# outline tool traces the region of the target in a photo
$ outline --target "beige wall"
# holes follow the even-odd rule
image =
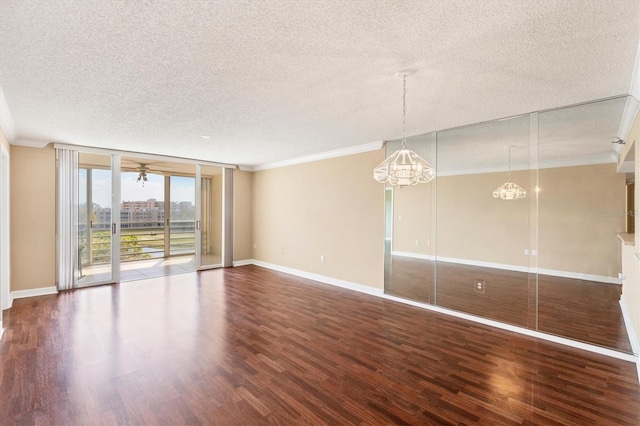
[[[430,214],[431,208],[432,184],[423,184],[415,186],[399,187],[393,187],[393,221],[392,250],[398,252],[412,253],[426,255],[430,255],[432,246],[431,237]]]
[[[626,176],[616,172],[616,164],[598,165],[548,169],[540,169],[539,174],[540,197],[539,204],[539,268],[615,277],[621,272],[621,256],[619,240],[617,234],[625,232],[626,184]]]
[[[539,176],[540,194],[538,212],[538,268],[611,277],[616,277],[621,270],[619,245],[617,234],[624,231],[624,217],[611,212],[625,212],[625,175],[616,173],[616,164],[540,169]],[[535,249],[535,238],[531,238],[530,227],[536,223],[530,214],[534,194],[530,171],[512,172],[512,180],[527,189],[527,198],[513,201],[505,201],[492,198],[492,192],[505,181],[505,173],[493,173],[439,177],[436,182],[437,194],[437,245],[433,252],[442,257],[520,266],[535,265],[525,253],[525,249]],[[429,239],[431,184],[394,190],[394,250],[428,255],[430,248],[424,245],[416,246],[415,240]]]
[[[254,259],[381,289],[383,288],[384,240],[384,186],[374,181],[372,175],[373,168],[384,159],[384,150],[371,152],[258,172],[254,173],[253,188],[253,235],[255,244]],[[320,262],[320,255],[325,255],[325,263]]]
[[[523,266],[528,266],[529,259],[524,254],[524,250],[529,248],[529,198],[509,202],[492,198],[493,190],[505,182],[505,173],[485,173],[487,174],[444,176],[429,184],[394,189],[394,228],[393,251],[405,252],[451,258]],[[527,189],[529,185],[529,172],[514,172],[511,179]],[[436,221],[432,223],[432,190],[437,190],[437,203],[435,209]],[[431,238],[431,228],[436,229],[436,239]]]
[[[439,257],[444,257],[523,266],[528,266],[528,258],[524,254],[524,250],[530,247],[529,238],[529,197],[512,201],[507,201],[493,198],[492,192],[506,181],[506,174],[502,172],[471,175],[445,176],[437,179],[437,205],[436,252]],[[512,181],[529,190],[529,172],[512,172]]]
[[[10,172],[11,260],[11,291],[55,286],[55,195],[56,191],[55,150],[50,145],[42,149],[17,146],[11,148]]]
[[[235,169],[233,176],[234,182],[233,186],[234,198],[234,237],[233,235],[234,250],[233,261],[239,261],[252,259],[252,217],[253,177],[253,173],[242,171]]]

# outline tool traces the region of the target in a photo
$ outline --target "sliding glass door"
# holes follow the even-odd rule
[[[232,244],[224,238],[230,239],[232,234],[232,169],[191,163],[179,163],[143,158],[122,157],[118,154],[91,152],[77,152],[77,165],[69,172],[77,181],[70,193],[75,195],[69,202],[69,213],[64,213],[71,224],[68,230],[61,230],[73,243],[59,252],[72,254],[59,264],[73,271],[68,280],[76,287],[120,282],[121,278],[132,280],[227,266],[231,266]]]
[[[170,204],[168,225],[169,241],[168,247],[166,247],[165,252],[172,256],[177,255],[194,255],[196,250],[195,237],[195,177],[181,176],[167,176]]]
[[[148,259],[164,258],[164,254],[166,203],[163,190],[165,179],[161,174],[148,171],[144,171],[144,180],[140,177],[142,172],[138,170],[134,171],[124,170],[120,173],[122,185],[121,190],[122,198],[119,202],[120,208],[121,247],[120,258],[121,262],[133,262]]]
[[[113,173],[114,169],[119,167],[119,156],[92,154],[80,152],[78,156],[78,225],[77,229],[78,269],[76,287],[114,282],[118,282],[118,272],[120,246],[119,241],[119,204],[115,201],[120,180],[118,173]]]

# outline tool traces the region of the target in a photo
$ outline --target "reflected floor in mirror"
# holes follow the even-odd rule
[[[371,424],[540,424],[601,424],[634,425],[640,424],[640,391],[635,364],[529,337],[376,297],[253,266],[242,266],[69,291],[58,294],[15,300],[12,308],[3,312],[5,331],[0,342],[0,414],[3,424]]]
[[[542,275],[538,276],[538,319],[537,330],[630,353],[632,349],[627,335],[619,302],[621,291],[620,285]],[[438,306],[479,316],[527,328],[536,329],[536,275],[499,269],[442,262],[437,262],[437,297],[435,301]],[[430,304],[434,304],[434,261],[395,256],[386,256],[385,273],[385,293],[400,297]],[[483,292],[476,291],[477,279],[485,280]]]

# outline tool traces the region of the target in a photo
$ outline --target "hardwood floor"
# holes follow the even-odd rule
[[[15,300],[13,308],[4,313],[5,332],[0,343],[0,423],[5,424],[367,424],[521,424],[638,425],[640,421],[640,389],[634,364],[503,331],[464,320],[252,266],[244,266],[78,290],[54,295]]]
[[[621,289],[619,285],[541,275],[538,278],[538,320],[536,324],[536,276],[532,274],[444,262],[438,262],[436,267],[433,261],[397,256],[387,256],[385,270],[385,292],[396,296],[432,304],[459,311],[499,321],[533,329],[630,353],[632,352],[619,303]],[[475,292],[474,282],[477,278],[485,280],[485,293]],[[434,267],[437,277],[437,287],[434,286]],[[434,298],[434,287],[437,294]]]

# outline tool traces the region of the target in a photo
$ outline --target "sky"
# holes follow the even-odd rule
[[[148,180],[142,187],[142,182],[136,182],[139,173],[123,172],[121,175],[121,201],[145,201],[149,199],[154,198],[159,201],[164,201],[164,176],[153,174],[148,174]],[[93,202],[98,204],[103,207],[111,207],[111,171],[105,170],[93,169]],[[195,204],[195,178],[181,177],[171,176],[171,201],[189,201]],[[81,173],[80,178],[80,194],[84,194],[86,190],[86,184]],[[80,202],[82,203],[84,197],[80,196]]]

